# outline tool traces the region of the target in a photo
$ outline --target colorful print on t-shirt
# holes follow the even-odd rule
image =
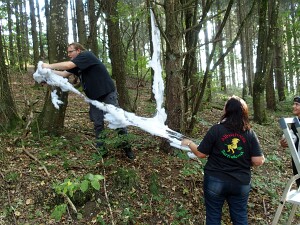
[[[244,153],[242,145],[246,142],[246,140],[242,135],[235,133],[231,134],[227,134],[223,135],[221,139],[222,143],[224,143],[225,149],[222,149],[221,153],[226,157],[228,158],[235,159],[241,157]]]

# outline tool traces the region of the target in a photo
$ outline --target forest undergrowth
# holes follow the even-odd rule
[[[40,224],[184,224],[204,224],[205,216],[202,187],[203,181],[203,168],[206,160],[189,159],[184,152],[175,149],[173,154],[167,154],[160,146],[161,139],[144,132],[140,128],[129,127],[129,138],[136,156],[136,160],[130,160],[126,158],[122,151],[117,148],[118,137],[113,130],[107,130],[107,144],[109,148],[109,155],[103,160],[94,147],[93,127],[88,117],[88,105],[80,98],[70,92],[68,106],[65,119],[65,128],[63,134],[58,137],[46,136],[42,132],[34,136],[30,133],[24,135],[24,128],[8,133],[1,133],[0,138],[0,225],[12,224],[25,225]],[[280,197],[288,180],[292,175],[289,150],[280,148],[278,142],[282,134],[278,124],[278,118],[285,116],[291,116],[291,102],[280,102],[276,113],[269,113],[267,124],[259,125],[252,122],[252,126],[258,136],[266,158],[265,164],[252,170],[252,189],[248,205],[249,215],[249,224],[270,224],[278,206]],[[20,116],[26,111],[27,103],[36,102],[31,109],[35,119],[42,108],[47,86],[35,86],[31,73],[11,77],[12,90]],[[218,122],[224,102],[224,94],[215,94],[212,104],[208,105],[199,113],[198,123],[192,138],[200,140],[211,125]],[[136,114],[142,116],[149,117],[153,116],[155,107],[154,103],[149,101],[151,89],[148,84],[141,88]],[[230,224],[228,207],[224,206],[223,224]],[[291,208],[288,204],[284,209],[280,225],[286,220]],[[300,219],[298,210],[294,223],[299,223]],[[129,83],[128,88],[133,91],[134,84]],[[251,109],[251,99],[249,105]]]

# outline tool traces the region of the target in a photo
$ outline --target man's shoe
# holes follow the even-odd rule
[[[135,159],[135,156],[131,149],[132,148],[126,148],[122,149],[124,150],[126,156],[130,159]]]

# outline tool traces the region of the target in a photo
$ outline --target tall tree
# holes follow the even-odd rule
[[[16,41],[18,54],[17,55],[18,66],[20,70],[23,70],[24,68],[24,64],[23,60],[24,60],[22,56],[23,54],[23,49],[21,44],[22,42],[21,24],[20,16],[21,14],[19,10],[19,4],[18,2],[14,2],[14,6],[16,18]]]
[[[35,67],[35,71],[39,58],[39,51],[38,47],[39,45],[38,40],[38,36],[36,26],[36,20],[35,13],[34,0],[29,0],[30,9],[30,13],[31,29],[31,33],[33,45],[33,64]]]
[[[180,131],[182,127],[183,115],[183,99],[182,92],[183,88],[181,67],[182,68],[181,54],[182,48],[182,35],[177,35],[182,33],[183,28],[181,23],[182,19],[182,15],[180,12],[180,7],[181,5],[180,0],[167,0],[164,2],[166,25],[165,35],[166,47],[166,87],[166,106],[165,106],[168,116],[166,123],[172,129],[176,131]],[[168,149],[166,145],[164,149]]]
[[[283,33],[282,29],[283,28],[279,25],[283,23],[283,21],[278,21],[274,35],[275,43],[275,47],[274,66],[274,71],[276,79],[276,84],[278,97],[279,101],[282,101],[286,99],[285,92],[284,72],[283,55],[283,47],[282,42],[283,44],[282,33]]]
[[[216,68],[223,60],[226,55],[230,52],[235,45],[240,34],[241,30],[243,27],[244,23],[242,23],[236,36],[224,53],[220,58],[216,60],[216,61],[211,68],[211,66],[212,60],[213,62],[213,57],[216,51],[218,41],[220,41],[220,37],[223,30],[225,26],[226,22],[229,17],[230,12],[234,1],[230,0],[228,3],[222,22],[215,35],[212,42],[213,42],[212,49],[209,56],[207,60],[206,68],[204,74],[203,80],[201,84],[200,93],[196,96],[195,100],[195,104],[192,110],[191,118],[192,118],[188,126],[188,131],[192,131],[195,125],[196,120],[196,116],[199,110],[206,91],[206,86],[210,78],[212,73]],[[251,13],[251,9],[249,13],[250,15]],[[248,18],[246,17],[245,21]]]
[[[12,11],[11,2],[10,0],[6,0],[7,14],[7,21],[9,36],[9,59],[8,64],[12,66],[14,66],[16,63],[16,59],[14,47],[14,41],[13,28]]]
[[[95,15],[96,9],[95,4],[95,0],[89,0],[88,3],[88,11],[89,27],[89,31],[88,46],[94,54],[98,56],[99,54],[99,50],[97,38],[97,21],[99,16],[96,13]],[[117,5],[116,3],[113,4]],[[117,7],[116,5],[115,7]]]
[[[266,77],[266,64],[265,64],[267,53],[267,26],[266,22],[267,16],[268,2],[264,0],[259,2],[258,8],[259,22],[258,42],[257,49],[256,69],[253,88],[253,101],[254,119],[256,122],[261,123],[265,122],[266,118],[265,100],[264,96]]]
[[[17,125],[20,120],[16,109],[15,103],[13,99],[12,94],[9,83],[7,67],[5,63],[4,51],[3,44],[2,32],[1,27],[3,26],[0,26],[0,113],[0,132],[5,132],[13,128]]]
[[[50,24],[48,32],[49,56],[49,62],[53,63],[67,60],[66,55],[66,50],[68,43],[68,17],[67,13],[68,5],[68,0],[50,0],[50,16],[49,20]],[[59,89],[55,89],[59,97],[64,103],[58,110],[53,106],[51,99],[51,92],[54,88],[49,87],[46,94],[45,99],[45,103],[43,109],[38,118],[38,125],[41,130],[45,130],[52,134],[57,135],[61,130],[63,128],[66,108],[68,103],[68,92],[63,92]]]
[[[72,28],[73,38],[74,42],[78,42],[77,39],[78,35],[77,24],[76,20],[77,20],[76,12],[75,8],[75,4],[77,4],[73,1],[75,0],[72,0],[68,1],[70,2],[70,10],[71,16],[72,26],[71,24]]]
[[[226,85],[225,68],[225,62],[224,57],[221,56],[225,53],[223,53],[223,38],[224,40],[223,32],[221,32],[219,38],[221,40],[218,40],[218,56],[221,60],[219,66],[219,73],[221,88],[221,90],[225,92],[225,94],[227,89]],[[215,30],[219,30],[219,27],[221,27],[221,21],[220,17],[217,17],[217,24],[216,22],[217,29]],[[221,7],[220,5],[220,1],[216,1],[217,9],[219,12]]]
[[[202,7],[202,13],[200,21],[198,21],[198,14],[200,1],[190,2],[192,1],[185,1],[184,7],[185,31],[184,30],[185,38],[185,47],[186,51],[183,63],[183,83],[184,87],[183,94],[183,105],[184,103],[183,114],[186,115],[190,110],[191,112],[190,108],[194,109],[195,103],[195,99],[198,88],[197,83],[199,82],[197,62],[197,46],[199,43],[199,33],[204,23],[206,25],[206,21],[207,15],[213,1],[207,1]],[[209,49],[208,42],[207,27],[205,26],[205,44],[206,52],[207,54]],[[184,116],[183,121],[184,124],[187,124],[187,120],[188,116]],[[183,127],[188,133],[192,130],[188,130],[186,126]]]
[[[85,19],[85,14],[84,5],[82,0],[77,0],[75,1],[76,11],[76,19],[77,23],[78,33],[79,42],[84,46],[88,45],[87,44],[87,36]]]
[[[131,110],[131,105],[128,90],[125,85],[126,85],[126,78],[125,61],[123,45],[122,46],[118,15],[117,10],[117,4],[118,0],[103,0],[103,8],[106,15],[107,30],[108,34],[109,54],[111,60],[112,70],[112,75],[115,79],[117,88],[119,95],[119,103],[121,107],[127,110]]]
[[[300,48],[296,46],[299,46],[299,32],[297,32],[297,28],[299,25],[299,21],[297,21],[297,18],[299,18],[298,10],[296,9],[297,5],[299,8],[299,2],[291,0],[291,5],[290,3],[291,11],[290,16],[291,14],[292,29],[291,29],[293,40],[294,53],[293,56],[294,56],[293,60],[298,61],[298,58],[300,54]],[[300,68],[299,66],[295,66],[296,84],[296,93],[299,94],[300,94]]]
[[[41,21],[40,11],[39,0],[36,0],[37,16],[38,20],[39,34],[38,33],[39,39],[39,51],[40,55],[39,57],[40,59],[44,59],[45,58],[45,54],[43,40],[44,39],[43,32],[42,19]]]
[[[246,65],[245,61],[247,57],[246,56],[245,45],[246,43],[245,38],[246,40],[245,33],[247,29],[246,26],[241,33],[239,42],[240,40],[241,61],[240,65],[241,63],[242,72],[241,70],[242,75],[242,79],[243,83],[242,88],[242,97],[245,98],[245,97],[248,93],[247,90],[248,86],[246,82],[247,81],[246,76],[246,68],[245,70]],[[244,16],[244,10],[242,7],[241,1],[238,1],[237,12],[237,19],[239,24],[241,23],[242,19]],[[252,88],[251,86],[250,88]]]
[[[268,6],[269,10],[268,17],[269,24],[268,35],[268,47],[267,52],[268,50],[267,56],[270,58],[266,60],[267,67],[266,65],[266,74],[267,78],[266,87],[266,96],[267,108],[274,111],[276,108],[276,99],[274,85],[274,78],[275,78],[273,69],[274,67],[275,59],[274,57],[275,53],[276,33],[276,28],[278,25],[278,19],[279,1],[277,0],[269,0],[269,4]]]

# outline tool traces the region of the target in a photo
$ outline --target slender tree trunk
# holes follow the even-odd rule
[[[69,1],[70,3],[70,11],[71,15],[72,27],[73,40],[74,42],[78,42],[77,38],[78,34],[77,25],[76,20],[77,22],[77,16],[75,8],[75,0],[71,0]]]
[[[224,91],[225,94],[227,89],[226,85],[225,68],[225,61],[223,57],[218,67],[219,67],[219,75],[220,79],[221,91]],[[218,56],[220,59],[223,54],[223,38],[224,40],[223,32],[221,32],[219,38],[220,39],[218,42],[218,52],[219,56]],[[221,22],[222,22],[218,16],[217,18],[217,29],[215,30],[219,30],[221,26]],[[217,6],[217,10],[220,11],[220,1],[216,1]]]
[[[83,2],[82,0],[75,0],[76,12],[77,23],[78,33],[79,42],[83,45],[86,46],[87,44],[87,34],[85,21],[84,16],[85,18],[85,12]]]
[[[245,63],[246,57],[245,44],[246,46],[245,37],[245,31],[247,30],[246,26],[241,33],[240,38],[241,61],[241,65],[242,71],[241,69],[242,77],[242,96],[244,99],[247,95],[248,94],[247,91],[248,86],[246,80],[246,74]],[[241,5],[241,3],[242,2],[238,1],[238,8],[237,19],[239,24],[241,23],[242,19],[244,16],[243,11],[244,13],[244,10]]]
[[[234,57],[236,54],[235,49],[233,49],[230,55],[228,61],[229,67],[230,73],[229,71],[231,83],[233,87],[237,87],[238,85],[236,78],[235,61],[235,57]],[[232,18],[230,16],[229,21],[229,25],[227,27],[226,31],[226,35],[231,41],[233,38],[232,29],[234,26],[233,27],[234,22]]]
[[[13,27],[12,12],[12,5],[10,0],[6,0],[7,12],[7,17],[8,15],[7,22],[8,29],[9,35],[9,53],[8,55],[9,61],[8,65],[10,65],[14,67],[16,64],[16,60],[14,46],[13,47],[14,40],[14,36],[12,30],[13,32],[12,25]]]
[[[30,15],[31,27],[31,31],[33,46],[33,65],[35,66],[35,70],[36,70],[38,61],[39,61],[39,51],[38,47],[39,45],[38,40],[38,36],[36,26],[36,20],[35,13],[34,0],[29,0],[30,10]]]
[[[283,55],[282,36],[282,31],[283,33],[281,26],[278,24],[283,24],[283,21],[281,21],[277,23],[276,29],[274,35],[275,43],[275,47],[274,66],[274,70],[276,81],[277,92],[279,101],[282,101],[286,99],[285,92],[285,87],[284,72]]]
[[[39,58],[43,60],[45,59],[45,53],[44,49],[43,38],[42,23],[40,13],[39,0],[36,0],[37,14],[38,22],[39,32],[38,36],[39,34],[39,54],[40,52]]]
[[[286,76],[286,86],[287,90],[293,94],[295,94],[294,81],[294,68],[292,64],[293,64],[293,54],[292,39],[291,30],[290,28],[291,24],[290,24],[287,19],[286,25],[286,29],[287,47],[287,57],[288,59],[287,64],[288,72],[288,76]]]
[[[293,1],[291,1],[291,17],[293,26],[292,27],[291,32],[292,30],[293,42],[293,46],[299,46],[299,39],[295,24],[296,24],[296,18],[299,18],[297,10],[295,10],[295,5],[299,5],[297,4],[300,2],[296,3]],[[299,66],[297,66],[295,67],[296,83],[296,93],[299,94],[300,94],[300,70]],[[294,48],[294,60],[297,61],[300,54],[300,52],[299,48]]]
[[[24,69],[23,54],[23,50],[21,44],[21,40],[22,35],[21,33],[20,18],[18,15],[16,18],[16,44],[18,53],[17,55],[18,67],[21,71],[22,70]],[[20,14],[19,10],[19,6],[18,3],[15,3],[14,7],[15,11],[15,14]]]

